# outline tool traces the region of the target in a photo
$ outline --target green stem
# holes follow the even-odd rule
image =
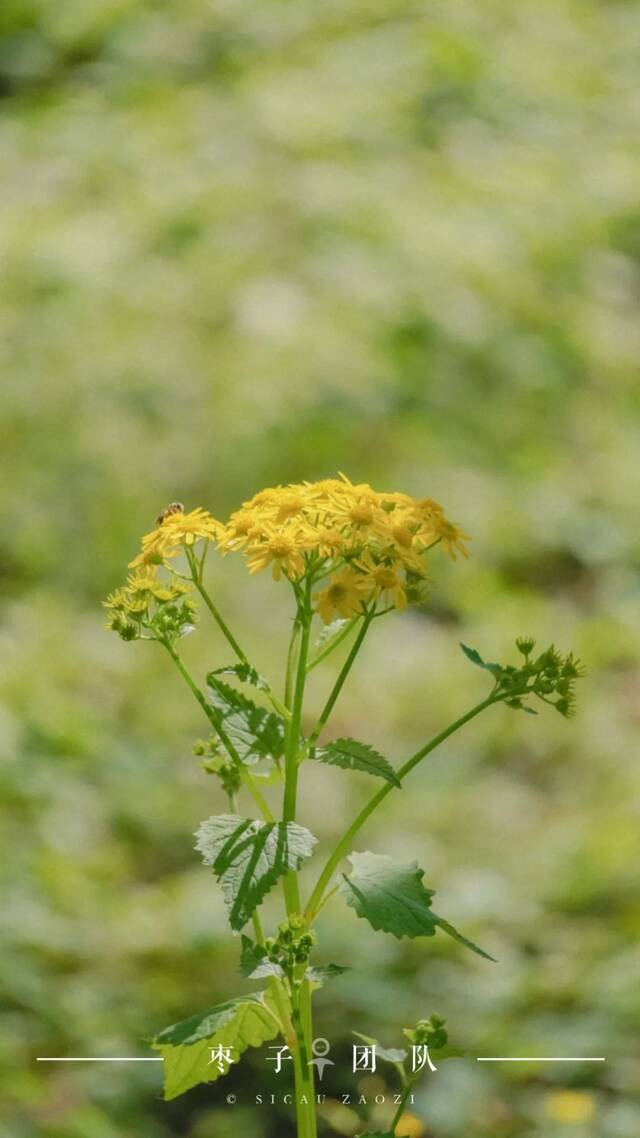
[[[298,1137],[316,1138],[317,1132],[314,1075],[314,1068],[310,1065],[311,1041],[311,1003],[308,983],[304,983],[292,996],[292,1017],[296,1033],[299,1062],[296,1073],[295,1100]],[[300,1101],[304,1098],[306,1102]]]
[[[275,822],[274,817],[246,766],[242,761],[231,740],[224,730],[219,717],[210,705],[186,668],[182,660],[170,642],[166,640],[161,641],[167,650],[172,660],[219,737],[223,745],[238,769],[241,778],[266,821]]]
[[[211,598],[202,581],[202,561],[199,568],[193,559],[187,554],[192,571],[192,580],[197,590],[216,621],[240,662],[250,667],[248,658],[236,640]],[[265,687],[264,692],[272,706],[277,713],[287,717],[287,710],[271,691],[269,687]]]
[[[321,713],[317,723],[307,742],[307,748],[311,748],[319,736],[330,715],[344,685],[368,630],[373,619],[373,613],[367,613],[364,618],[358,634],[345,661],[327,701]]]
[[[265,937],[264,932],[258,910],[255,910],[252,916],[252,922],[255,938],[258,945],[263,946],[265,942]]]
[[[283,979],[274,976],[270,981],[270,989],[279,1015],[284,1041],[291,1053],[293,1063],[297,1126],[297,1138],[315,1138],[315,1130],[310,1129],[307,1108],[303,1105],[299,1105],[298,1101],[301,1096],[305,1082],[305,1074],[303,1070],[298,1035],[293,1022],[293,1002]]]
[[[298,760],[303,701],[306,677],[306,665],[309,645],[311,618],[310,597],[311,582],[307,579],[304,596],[299,603],[297,620],[301,629],[291,716],[287,726],[285,746],[285,784],[283,808],[283,822],[295,822],[297,800]],[[301,905],[297,873],[289,872],[284,879],[284,889],[288,915],[300,912]]]
[[[394,1136],[396,1128],[400,1121],[403,1115],[407,1101],[411,1092],[412,1086],[412,1082],[408,1082],[403,1090],[401,1101],[390,1125],[390,1133]]]
[[[243,664],[248,664],[248,659],[227,625],[217,607],[212,600],[202,581],[202,572],[203,564],[198,565],[191,551],[185,547],[188,562],[191,569],[193,582],[196,588],[220,629],[238,658]]]
[[[296,615],[292,629],[287,656],[285,677],[284,700],[284,704],[287,709],[291,709],[296,658],[296,653],[300,630],[300,623]]]
[[[348,851],[353,839],[371,815],[394,788],[392,784],[386,783],[366,804],[349,827],[332,852],[318,880],[305,910],[305,916],[307,920],[313,919],[322,903],[325,890],[330,881],[337,866]],[[492,694],[447,727],[416,752],[397,772],[400,782],[430,753],[455,732],[485,709],[502,698]]]
[[[295,821],[297,798],[298,764],[304,693],[306,680],[311,620],[311,574],[305,581],[304,593],[297,589],[298,608],[289,646],[286,669],[284,703],[291,711],[285,742],[285,786],[283,806],[283,822]],[[303,982],[299,988],[293,984],[293,975],[290,979],[290,998],[295,1041],[293,1049],[297,1138],[316,1138],[317,1132],[314,1083],[314,1069],[310,1065],[312,1035],[311,1020],[311,995],[308,984]],[[285,876],[283,884],[288,916],[300,913],[301,904],[297,872],[291,872]]]
[[[309,672],[314,668],[336,649],[350,633],[361,618],[359,615],[347,622],[343,629],[329,640],[328,644],[311,659],[307,666],[307,672]]]

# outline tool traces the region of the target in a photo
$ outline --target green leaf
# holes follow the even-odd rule
[[[320,646],[325,644],[341,632],[351,621],[344,618],[337,618],[327,625],[324,625],[318,637],[315,642],[315,646]]]
[[[368,1036],[354,1030],[352,1034],[363,1041],[366,1045],[375,1046],[376,1050],[376,1056],[384,1060],[395,1064],[402,1063],[406,1060],[408,1054],[406,1050],[402,1049],[384,1048],[377,1039]]]
[[[231,675],[236,677],[240,682],[249,684],[260,690],[269,691],[270,689],[268,682],[264,677],[260,675],[256,669],[247,663],[238,663],[213,670],[210,674],[211,678],[221,675]],[[209,676],[207,682],[211,683]]]
[[[349,876],[343,875],[342,891],[349,905],[354,908],[359,916],[369,921],[374,929],[392,933],[397,938],[435,935],[437,921],[430,908],[433,891],[426,889],[422,883],[423,872],[415,863],[404,865],[387,856],[367,852],[351,854],[352,872]]]
[[[235,815],[218,815],[205,820],[198,829],[196,847],[202,854],[204,863],[212,866],[214,873],[220,882],[229,911],[229,918],[232,929],[240,931],[279,878],[292,870],[297,871],[305,859],[311,856],[317,839],[305,828],[290,822],[267,823],[259,820],[244,819]]]
[[[363,1132],[356,1137],[358,1138],[396,1138],[395,1132]]]
[[[241,940],[241,947],[240,970],[241,974],[246,977],[250,977],[255,970],[264,958],[266,954],[264,947],[252,941],[250,937],[242,933]]]
[[[339,738],[314,751],[311,757],[323,762],[345,769],[360,770],[372,775],[380,777],[398,787],[402,785],[389,761],[367,744],[348,738]]]
[[[495,676],[500,675],[504,670],[500,665],[492,663],[485,662],[476,649],[470,647],[461,642],[460,646],[466,656],[473,664],[491,672]]]
[[[271,759],[267,759],[261,767],[252,769],[252,778],[263,786],[281,786],[285,781],[283,768]]]
[[[338,977],[351,970],[349,966],[342,966],[331,963],[326,965],[316,966],[308,968],[305,974],[305,979],[318,986],[322,986],[327,981]]]
[[[494,959],[431,910],[431,900],[434,893],[422,884],[424,873],[416,863],[403,864],[387,856],[368,852],[351,854],[352,874],[343,876],[341,889],[349,905],[376,930],[387,931],[398,938],[434,935],[438,927],[471,950],[488,959]]]
[[[440,917],[436,917],[438,925],[445,933],[462,945],[468,948],[475,953],[488,960],[496,962],[495,958],[493,957],[471,940],[459,932],[451,923]]]
[[[213,1082],[227,1073],[231,1064],[224,1062],[222,1072],[216,1062],[211,1064],[211,1048],[231,1048],[233,1062],[237,1062],[242,1053],[250,1046],[256,1047],[280,1034],[280,1026],[269,994],[265,992],[230,1000],[178,1023],[159,1033],[152,1042],[153,1048],[161,1053],[163,1060],[165,1099],[173,1099],[201,1082]]]
[[[259,963],[250,975],[249,979],[279,978],[283,978],[285,974],[283,968],[275,962],[266,959]]]
[[[268,757],[276,759],[281,757],[284,749],[285,729],[284,719],[273,712],[258,706],[253,701],[231,686],[217,678],[217,674],[213,672],[207,676],[210,702],[219,713],[223,729],[231,740],[242,760],[247,761]]]

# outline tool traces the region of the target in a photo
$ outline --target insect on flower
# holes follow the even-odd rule
[[[184,505],[179,502],[171,502],[166,508],[161,511],[156,520],[156,525],[160,526],[169,518],[177,514],[184,514]]]

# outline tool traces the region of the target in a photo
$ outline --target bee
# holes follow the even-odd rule
[[[184,513],[184,504],[177,502],[172,502],[159,514],[156,520],[156,525],[160,526],[171,516]]]

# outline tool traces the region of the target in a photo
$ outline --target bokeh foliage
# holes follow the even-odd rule
[[[336,473],[435,497],[475,536],[470,563],[435,561],[432,603],[422,611],[380,622],[339,710],[343,734],[355,733],[397,761],[479,695],[483,682],[456,649],[460,638],[500,660],[517,632],[575,649],[589,664],[580,713],[570,725],[551,712],[535,721],[500,709],[442,751],[364,834],[358,847],[420,860],[455,920],[499,958],[498,965],[466,958],[452,943],[363,941],[356,917],[335,900],[323,923],[328,958],[359,966],[320,997],[319,1026],[333,1041],[347,1090],[349,1032],[353,1025],[392,1044],[416,1014],[445,1014],[453,1041],[475,1054],[604,1054],[608,1064],[553,1068],[450,1063],[431,1079],[417,1112],[441,1138],[635,1137],[640,1129],[637,1076],[639,779],[634,749],[638,690],[637,495],[640,244],[636,5],[569,0],[312,3],[107,0],[8,0],[0,13],[0,80],[2,437],[0,798],[3,810],[4,1132],[11,1138],[283,1137],[288,1123],[276,1110],[250,1110],[248,1097],[269,1078],[259,1056],[228,1084],[242,1100],[231,1112],[207,1089],[167,1106],[155,1065],[43,1066],[37,1054],[143,1054],[146,1036],[242,985],[220,898],[193,851],[191,835],[214,797],[188,746],[204,727],[163,660],[146,645],[122,645],[104,631],[99,606],[161,507],[176,498],[223,515],[263,484]],[[229,558],[213,570],[216,593],[265,673],[278,667],[292,609],[270,580],[249,581],[239,560]],[[367,792],[360,779],[319,768],[305,771],[304,822],[327,841]],[[228,661],[220,640],[201,631],[185,647],[198,674]],[[353,1134],[354,1116],[334,1110],[331,1133]],[[331,673],[315,674],[318,703]]]

